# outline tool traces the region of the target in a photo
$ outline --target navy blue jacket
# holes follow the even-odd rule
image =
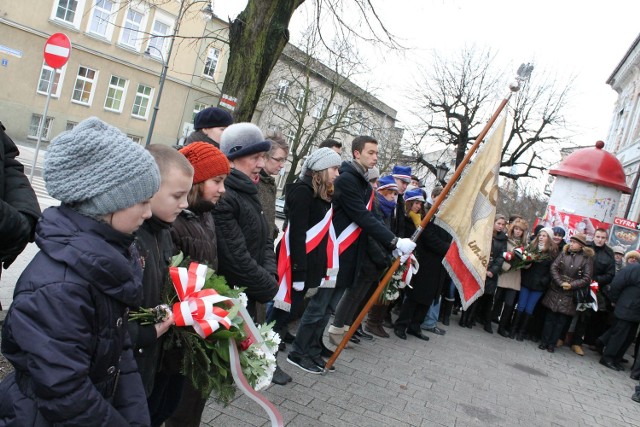
[[[610,287],[609,296],[611,300],[616,303],[614,313],[615,317],[627,321],[640,322],[640,264],[629,264],[616,274]]]
[[[2,352],[16,369],[0,385],[0,425],[33,426],[65,425],[118,426],[145,426],[150,424],[145,394],[132,353],[126,325],[129,306],[139,306],[142,295],[142,272],[137,255],[132,248],[133,236],[120,233],[108,225],[81,215],[65,206],[46,210],[36,229],[36,242],[40,249],[16,284],[14,299],[4,323],[2,333]]]

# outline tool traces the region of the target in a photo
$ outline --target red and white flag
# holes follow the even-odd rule
[[[449,232],[454,239],[443,261],[444,265],[460,293],[462,304],[465,309],[483,294],[487,268],[490,260],[493,228],[498,194],[498,178],[506,119],[506,113],[482,149],[474,158],[471,164],[465,168],[462,176],[440,210],[435,220],[437,224]]]

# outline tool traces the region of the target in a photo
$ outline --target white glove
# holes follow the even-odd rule
[[[305,290],[304,289],[304,284],[306,284],[302,281],[297,281],[299,282],[293,282],[292,286],[294,290],[299,291]]]
[[[400,252],[404,254],[408,254],[412,252],[415,248],[416,247],[416,243],[415,243],[408,238],[400,238],[397,242],[396,247]]]
[[[401,266],[403,264],[409,259],[410,255],[411,254],[403,254],[400,258],[400,262]]]

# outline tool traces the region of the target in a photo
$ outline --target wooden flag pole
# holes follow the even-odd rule
[[[497,109],[476,139],[474,143],[470,148],[464,158],[443,190],[423,219],[420,225],[410,239],[415,242],[440,206],[455,183],[459,178],[463,170],[503,110],[513,93],[520,89],[520,83],[527,80],[533,67],[527,64],[525,73],[522,73],[524,64],[522,64],[518,72],[518,83],[510,85],[510,91],[506,97],[502,100]],[[400,265],[400,258],[398,257],[388,269],[386,273],[379,283],[375,291],[349,329],[345,334],[342,340],[325,366],[327,370],[333,365],[348,342],[355,332],[367,313],[379,298],[385,287]]]

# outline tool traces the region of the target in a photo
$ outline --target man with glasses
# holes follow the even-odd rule
[[[277,188],[274,176],[279,175],[287,160],[289,151],[289,146],[284,138],[281,134],[269,134],[266,139],[272,141],[271,150],[265,156],[265,165],[260,174],[258,185],[258,194],[269,228],[269,235],[273,237],[274,241],[278,237],[279,231],[275,224],[275,202],[277,194]]]

